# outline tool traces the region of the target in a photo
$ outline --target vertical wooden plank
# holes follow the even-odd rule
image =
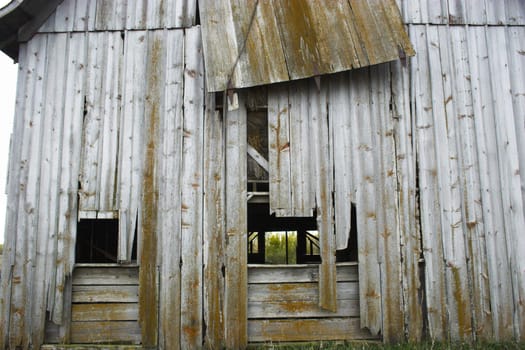
[[[394,126],[396,161],[396,170],[398,185],[398,198],[399,204],[398,215],[401,244],[402,264],[402,275],[403,301],[407,339],[411,341],[420,341],[423,335],[422,294],[422,287],[420,282],[419,261],[421,254],[421,240],[416,198],[416,157],[414,144],[413,125],[414,121],[410,112],[410,80],[408,67],[404,67],[399,60],[390,64],[392,75],[392,115]]]
[[[402,289],[398,287],[401,279],[401,263],[399,225],[397,214],[399,210],[397,194],[398,188],[396,169],[396,146],[394,136],[393,115],[392,111],[391,72],[389,65],[371,67],[372,109],[372,121],[374,126],[376,138],[376,168],[377,203],[382,203],[377,209],[379,219],[377,228],[378,240],[378,260],[380,261],[382,310],[382,327],[383,341],[391,343],[397,343],[404,340],[404,312],[402,294]]]
[[[519,168],[521,184],[521,207],[524,216],[525,214],[525,175],[520,175],[525,173],[525,83],[519,77],[524,75],[525,69],[525,56],[523,53],[525,46],[525,31],[523,27],[509,27],[507,30],[507,36],[509,44],[508,50],[510,78],[516,136],[517,149],[519,161]],[[517,280],[519,287],[519,300],[524,300],[525,284],[525,271],[524,273],[525,260],[520,253],[524,244],[523,236],[514,231],[516,243],[515,249],[517,269],[518,273]],[[518,308],[518,322],[517,326],[519,339],[525,340],[525,307],[522,302]],[[520,196],[516,196],[516,201],[519,201]],[[522,16],[525,11],[522,5]],[[519,221],[524,219],[518,218]],[[518,4],[512,3],[516,6]]]
[[[518,144],[518,154],[520,166],[520,174],[525,174],[525,82],[520,77],[524,76],[525,72],[525,56],[524,52],[525,44],[525,29],[522,27],[509,27],[506,34],[509,45],[508,49],[510,78],[516,136]],[[522,196],[525,200],[525,175],[521,177]]]
[[[469,196],[464,186],[464,176],[461,165],[464,157],[464,153],[470,147],[469,136],[467,130],[462,130],[459,124],[464,118],[472,118],[472,112],[468,110],[470,94],[469,88],[465,83],[469,77],[468,66],[468,58],[463,54],[464,42],[462,27],[444,28],[438,29],[439,41],[439,59],[441,63],[441,72],[432,77],[432,83],[438,85],[443,84],[443,93],[440,97],[445,105],[446,121],[438,113],[434,114],[435,124],[441,126],[436,134],[436,144],[447,134],[447,143],[440,142],[441,145],[448,144],[448,159],[440,158],[440,167],[438,171],[442,209],[443,231],[444,256],[446,265],[447,291],[449,315],[450,336],[452,340],[465,340],[472,337],[472,319],[469,282],[469,273],[466,254],[466,222],[470,218],[465,213],[464,198]],[[465,170],[476,165],[467,164]],[[436,64],[430,60],[430,66]],[[448,194],[444,189],[451,189]],[[434,50],[429,48],[430,53]],[[437,104],[436,100],[433,105]]]
[[[126,21],[126,30],[137,29],[146,29],[147,17],[147,13],[148,1],[142,0],[127,0]]]
[[[511,94],[508,88],[510,84],[510,75],[506,51],[508,46],[504,27],[495,27],[487,31],[487,41],[490,52],[495,54],[489,59],[491,75],[501,77],[501,79],[492,79],[491,84],[494,97],[494,108],[499,120],[496,124],[496,135],[498,154],[500,158],[500,174],[502,193],[504,218],[506,234],[507,251],[509,255],[508,266],[511,271],[511,280],[514,303],[515,307],[513,312],[514,332],[515,337],[523,336],[525,322],[520,320],[525,313],[524,306],[520,301],[525,293],[525,259],[520,252],[525,251],[525,240],[520,233],[525,230],[525,223],[523,211],[523,202],[519,169],[519,163]]]
[[[1,301],[3,322],[0,323],[2,345],[7,348],[14,348],[28,343],[31,333],[30,324],[24,324],[24,320],[31,320],[31,306],[26,304],[28,282],[31,277],[32,269],[34,265],[34,250],[30,241],[26,239],[26,230],[33,231],[32,223],[37,210],[37,192],[29,192],[38,181],[38,162],[31,156],[31,149],[39,147],[33,147],[32,142],[37,142],[40,135],[40,121],[42,94],[47,39],[46,35],[36,35],[34,39],[26,45],[21,45],[17,98],[14,123],[14,132],[12,138],[9,177],[8,202],[6,231],[12,234],[6,234],[2,270],[2,297]],[[24,209],[29,209],[27,215]]]
[[[478,143],[478,157],[480,164],[480,178],[483,206],[483,220],[485,235],[487,255],[488,282],[490,289],[490,309],[495,339],[510,339],[513,335],[512,322],[512,306],[507,301],[512,299],[512,292],[510,288],[502,287],[510,285],[510,271],[507,266],[508,259],[505,238],[505,232],[501,185],[500,181],[498,152],[496,139],[496,119],[497,113],[494,108],[494,98],[491,86],[491,74],[489,62],[489,56],[487,32],[487,27],[471,29],[474,33],[476,52],[476,65],[472,66],[478,70],[473,72],[474,96],[476,131]]]
[[[182,263],[181,270],[181,348],[197,348],[202,346],[203,327],[202,322],[202,238],[203,186],[202,181],[203,168],[203,121],[204,117],[203,68],[200,27],[185,30],[185,48],[184,97],[184,113],[182,155],[181,234]]]
[[[226,220],[225,224],[226,240],[225,274],[224,331],[226,348],[244,348],[247,344],[247,208],[247,192],[246,188],[247,174],[246,151],[247,147],[246,110],[243,92],[239,92],[239,108],[232,111],[228,111],[225,116],[225,137],[226,147],[225,151],[226,169],[225,185],[226,189]]]
[[[19,224],[17,238],[17,249],[25,249],[25,262],[22,257],[16,256],[13,278],[17,280],[17,267],[22,261],[25,266],[21,267],[25,273],[19,286],[28,289],[21,291],[19,287],[14,289],[12,297],[17,302],[25,304],[25,330],[23,325],[14,335],[21,331],[26,331],[26,341],[30,341],[32,335],[33,309],[33,288],[35,269],[37,265],[36,257],[38,240],[29,240],[25,239],[31,231],[37,238],[39,207],[40,173],[42,140],[43,136],[46,94],[44,89],[47,85],[46,76],[47,65],[48,39],[47,35],[42,35],[34,39],[35,47],[28,49],[36,61],[36,66],[34,70],[34,78],[39,80],[34,84],[34,90],[29,94],[33,96],[33,110],[25,110],[33,114],[29,122],[31,132],[27,134],[29,148],[26,154],[23,148],[23,159],[27,165],[28,173],[22,175],[20,185],[25,191],[25,195],[18,208]],[[25,299],[20,299],[21,292]],[[23,244],[18,240],[22,238]],[[25,213],[28,208],[28,214]]]
[[[291,196],[290,141],[289,128],[290,118],[289,120],[290,108],[287,84],[280,84],[268,90],[268,119],[269,151],[269,162],[270,212],[275,212],[277,216],[292,216],[291,209],[292,201]]]
[[[314,170],[311,158],[312,146],[311,148],[310,130],[311,128],[308,107],[309,103],[308,86],[306,81],[301,82],[297,82],[289,86],[289,118],[288,122],[289,140],[289,156],[290,182],[287,191],[291,192],[290,215],[302,217],[313,216],[315,205],[315,183],[312,175]]]
[[[314,168],[312,175],[316,176],[314,182],[316,190],[317,220],[319,235],[321,262],[319,269],[319,307],[335,312],[337,308],[336,273],[335,258],[335,239],[333,225],[333,207],[332,203],[333,179],[333,168],[330,153],[330,145],[327,109],[327,97],[328,85],[324,84],[320,87],[314,83],[314,79],[309,79],[308,92],[309,105],[308,114],[311,124],[310,132],[313,149],[312,153]]]
[[[158,343],[158,275],[157,264],[158,252],[157,239],[159,224],[159,186],[160,182],[158,177],[159,153],[160,144],[158,142],[160,133],[161,119],[160,113],[163,109],[164,93],[165,41],[164,32],[159,31],[155,32],[144,33],[146,41],[147,55],[145,66],[145,71],[147,79],[145,83],[144,124],[145,129],[144,142],[144,167],[142,181],[143,192],[140,208],[141,214],[140,239],[139,300],[139,323],[141,327],[142,343],[144,347],[156,347]],[[140,180],[140,175],[135,176]],[[140,146],[137,142],[134,146]],[[133,156],[137,156],[136,152]]]
[[[181,191],[181,168],[183,105],[184,31],[178,31],[168,31],[166,35],[167,44],[165,101],[165,105],[162,115],[162,126],[161,130],[162,150],[160,164],[161,171],[159,200],[160,210],[159,225],[160,279],[159,310],[159,347],[167,348],[171,346],[175,349],[180,347],[180,300],[181,281],[180,272],[181,250],[181,203],[180,199]]]
[[[224,302],[224,277],[221,273],[225,263],[224,258],[225,244],[224,240],[225,226],[224,218],[225,212],[224,207],[225,193],[224,184],[225,180],[223,119],[221,113],[215,109],[214,103],[215,93],[209,93],[207,99],[205,120],[204,155],[204,221],[203,225],[204,237],[203,248],[204,272],[204,288],[203,293],[204,321],[206,325],[206,332],[204,340],[204,346],[209,349],[216,349],[224,347],[224,327],[222,306]]]
[[[144,3],[147,3],[146,24],[145,28],[148,29],[165,28],[164,18],[165,20],[164,14],[166,10],[166,1],[162,0],[149,0]]]
[[[103,33],[90,33],[88,36],[87,79],[85,101],[85,113],[82,132],[83,147],[82,151],[79,195],[79,210],[97,210],[98,198],[99,191],[97,191],[98,179],[99,155],[103,154],[101,147],[101,130],[105,115],[101,101],[103,85],[104,70],[107,66],[104,60],[104,41],[108,37]]]
[[[487,237],[491,236],[494,231],[494,224],[492,207],[495,203],[490,194],[488,175],[488,156],[489,152],[485,138],[485,125],[483,119],[485,101],[482,97],[481,75],[483,67],[480,48],[478,42],[480,37],[484,37],[484,28],[470,27],[467,33],[467,39],[469,60],[471,88],[472,92],[473,119],[471,126],[475,141],[477,162],[477,176],[479,196],[478,201],[474,203],[475,215],[474,227],[467,226],[473,235],[469,242],[471,253],[473,276],[472,282],[475,325],[475,336],[479,339],[492,339],[495,335],[493,324],[494,320],[498,319],[499,311],[497,307],[491,307],[491,294],[497,299],[497,289],[491,287],[490,278],[491,274],[487,254],[495,248],[487,246]]]
[[[15,255],[16,251],[16,240],[18,236],[16,229],[17,225],[17,208],[22,191],[19,186],[19,182],[22,177],[22,171],[24,167],[20,165],[24,140],[24,133],[28,126],[26,117],[32,114],[25,112],[26,108],[30,108],[30,101],[29,94],[25,92],[32,83],[31,78],[33,74],[29,64],[28,44],[21,44],[19,54],[19,63],[17,83],[17,88],[13,126],[13,131],[11,135],[8,169],[8,178],[6,186],[7,198],[6,220],[5,225],[5,232],[11,232],[4,237],[3,260],[1,268],[1,273],[4,278],[0,280],[0,316],[3,320],[0,324],[0,347],[5,348],[9,347],[10,316],[12,272],[14,268]],[[15,138],[19,142],[14,142]]]
[[[331,150],[333,154],[334,173],[333,177],[334,185],[334,213],[336,236],[336,249],[344,249],[347,247],[351,228],[351,205],[354,196],[352,183],[351,154],[352,141],[351,135],[349,96],[348,95],[349,88],[348,73],[339,73],[330,79],[329,104],[330,132],[330,136],[333,146]]]
[[[73,31],[89,31],[94,30],[94,25],[96,14],[96,10],[97,0],[75,0],[76,4],[74,17],[73,22]]]
[[[448,24],[463,24],[467,23],[467,16],[466,9],[465,0],[448,0]]]
[[[116,194],[116,182],[118,155],[118,144],[120,111],[121,76],[123,44],[123,40],[119,32],[104,33],[107,39],[107,46],[104,47],[105,65],[103,69],[103,80],[101,90],[100,99],[96,103],[101,106],[100,110],[101,114],[97,117],[103,120],[99,131],[100,139],[99,143],[97,184],[98,198],[96,205],[96,209],[102,211],[113,211],[118,210]]]
[[[415,130],[417,141],[417,162],[419,170],[420,202],[422,244],[425,267],[425,300],[427,308],[427,316],[430,336],[434,339],[446,339],[447,330],[445,286],[442,244],[441,237],[441,223],[439,219],[439,208],[435,198],[439,191],[437,181],[437,162],[434,141],[434,124],[432,118],[432,89],[430,81],[429,63],[426,28],[422,26],[411,26],[410,31],[410,38],[417,48],[418,53],[411,67],[411,75],[414,88],[411,96],[415,101]]]
[[[503,2],[498,0],[485,0],[487,20],[486,24],[498,25],[506,22],[505,5],[506,1]]]
[[[46,82],[43,124],[43,135],[41,147],[40,176],[40,184],[39,203],[47,203],[38,207],[38,225],[35,234],[37,247],[35,265],[34,288],[30,296],[33,302],[32,309],[32,335],[31,340],[33,344],[42,344],[44,335],[45,317],[49,307],[53,308],[54,293],[56,254],[57,206],[60,155],[62,137],[63,99],[64,94],[63,85],[56,85],[64,80],[65,68],[65,58],[67,39],[67,34],[56,34],[48,38],[48,57],[53,57],[47,64],[46,74],[44,78]]]
[[[377,256],[376,209],[375,199],[373,146],[372,141],[369,106],[370,100],[370,93],[369,72],[367,68],[350,73],[350,98],[353,147],[352,152],[352,171],[356,195],[357,230],[358,234],[358,255],[360,283],[360,320],[362,328],[367,327],[375,336],[381,329],[381,311],[380,278]]]
[[[506,15],[506,19],[507,19],[505,23],[509,25],[525,25],[525,6],[523,6],[523,2],[520,0],[505,0]]]
[[[57,263],[56,288],[57,292],[52,313],[52,319],[55,324],[63,324],[64,291],[66,287],[66,278],[71,275],[73,269],[74,255],[71,245],[75,246],[77,214],[77,200],[78,180],[81,146],[81,140],[78,136],[81,132],[82,127],[85,77],[86,53],[86,36],[82,33],[70,37],[67,56],[66,69],[67,74],[65,82],[65,87],[63,139],[61,170],[59,197],[57,244]]]
[[[120,123],[119,144],[119,173],[118,177],[119,189],[118,197],[119,201],[119,261],[129,261],[131,257],[132,247],[137,221],[137,217],[141,198],[144,137],[144,125],[145,85],[147,48],[147,33],[143,31],[128,31],[126,35],[124,51],[122,98],[122,111]]]
[[[55,15],[54,32],[69,32],[73,29],[75,13],[76,1],[72,0],[67,1],[63,1],[60,5],[58,5],[55,11]]]

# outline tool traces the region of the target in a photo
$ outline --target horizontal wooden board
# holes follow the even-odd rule
[[[248,319],[255,319],[288,318],[296,318],[298,322],[303,322],[299,318],[315,318],[344,317],[359,317],[359,300],[337,300],[337,311],[333,312],[320,308],[318,300],[293,300],[291,301],[281,301],[263,302],[259,301],[253,302],[248,301]]]
[[[319,297],[319,288],[317,283],[311,282],[306,283],[280,283],[258,284],[248,284],[248,298],[249,302],[254,302],[258,301],[262,302],[283,301],[317,301]],[[358,282],[337,282],[337,300],[355,300],[359,299]]]
[[[121,321],[113,322],[72,322],[71,327],[71,343],[81,343],[85,344],[90,343],[122,343],[139,344],[141,341],[141,333],[139,324],[135,321]]]
[[[248,341],[253,342],[280,341],[310,341],[333,340],[353,340],[376,339],[368,331],[360,329],[360,322],[359,318],[337,318],[333,319],[318,319],[284,320],[248,320]]]
[[[138,284],[138,274],[139,268],[135,266],[131,267],[121,267],[113,266],[111,267],[76,267],[73,273],[73,285],[133,285]]]
[[[72,320],[75,321],[136,321],[138,318],[138,303],[98,303],[96,304],[72,304]]]
[[[141,350],[144,348],[140,345],[108,345],[104,344],[96,345],[92,344],[88,345],[83,345],[77,344],[73,345],[53,344],[45,344],[40,347],[41,350],[68,350],[72,349],[77,350]]]
[[[248,269],[248,284],[261,283],[276,283],[299,282],[317,282],[319,274],[319,265],[305,265],[283,266],[257,265],[250,265]],[[357,265],[354,264],[350,265],[337,265],[337,282],[350,281],[358,281],[358,274]]]
[[[72,299],[73,303],[138,303],[138,285],[113,286],[100,286],[96,285],[90,286],[85,286],[73,286]]]

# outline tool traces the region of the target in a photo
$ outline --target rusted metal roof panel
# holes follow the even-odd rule
[[[405,32],[399,11],[394,0],[336,0],[328,2],[320,0],[276,0],[266,1],[250,0],[246,1],[232,0],[202,0],[200,4],[200,13],[203,30],[204,51],[207,70],[207,87],[209,91],[220,91],[229,88],[241,88],[303,78],[342,71],[390,61],[414,55],[414,51]]]

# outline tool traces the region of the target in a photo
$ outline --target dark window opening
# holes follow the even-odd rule
[[[255,264],[313,264],[321,262],[320,251],[319,233],[315,216],[311,217],[278,217],[269,214],[269,203],[248,203],[248,263]],[[355,215],[355,207],[352,205],[352,227],[347,248],[343,250],[336,250],[336,262],[357,261],[357,233]]]
[[[78,222],[77,229],[76,254],[76,263],[118,263],[118,246],[119,234],[118,219],[82,219]],[[136,261],[137,248],[136,235],[135,232],[132,253],[132,260]]]

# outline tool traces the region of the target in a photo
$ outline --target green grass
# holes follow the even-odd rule
[[[281,350],[295,350],[299,349],[312,350],[323,349],[346,350],[467,350],[471,349],[480,350],[525,350],[525,343],[507,342],[501,342],[497,343],[493,342],[467,343],[444,343],[430,342],[414,344],[403,344],[387,345],[376,343],[354,343],[332,342],[321,342],[317,343],[272,343],[253,345],[248,348],[255,350],[268,350],[272,349]]]

